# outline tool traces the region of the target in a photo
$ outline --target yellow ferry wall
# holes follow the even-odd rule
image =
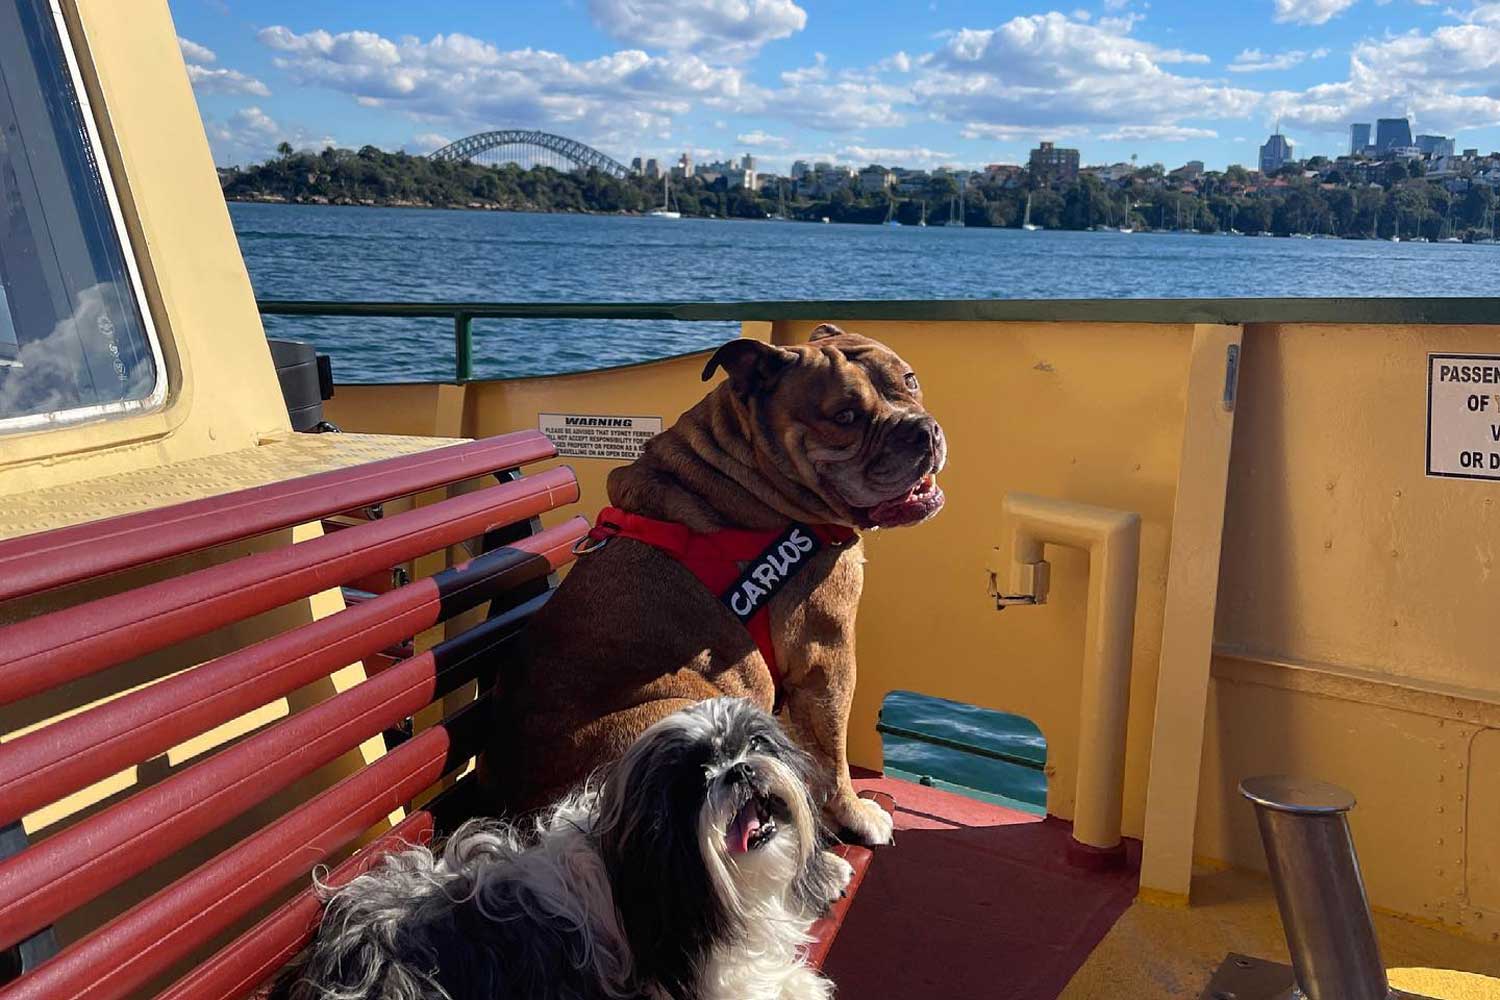
[[[1500,642],[1500,484],[1425,476],[1427,353],[1497,353],[1500,327],[1276,325],[1247,326],[1229,489],[1197,841],[1197,853],[1245,866],[1262,867],[1255,824],[1234,790],[1240,777],[1253,773],[1299,772],[1334,780],[1354,790],[1360,802],[1351,820],[1373,903],[1493,938],[1500,926]]]
[[[1189,666],[1209,685],[1207,701],[1188,684],[1157,687],[1173,530],[1195,549],[1218,542],[1221,525],[1186,490],[1212,497],[1218,487],[1194,465],[1182,486],[1184,432],[1206,409],[1189,369],[1195,338],[1219,328],[1180,324],[847,322],[846,326],[883,339],[914,364],[951,444],[946,510],[927,526],[868,535],[867,584],[858,630],[860,677],[850,744],[855,763],[879,767],[878,708],[889,690],[907,689],[1026,715],[1048,738],[1049,812],[1072,817],[1087,557],[1049,546],[1053,573],[1049,605],[996,612],[986,593],[986,564],[1005,537],[999,504],[1006,491],[1022,491],[1139,512],[1142,534],[1125,782],[1124,831],[1141,837],[1153,764],[1167,778],[1195,763],[1189,750],[1152,762],[1152,721],[1181,715],[1205,723],[1198,794],[1165,795],[1152,805],[1159,824],[1183,826],[1192,854],[1149,871],[1147,897],[1185,900],[1190,861],[1264,869],[1252,815],[1235,791],[1241,777],[1287,770],[1345,783],[1361,798],[1352,822],[1375,906],[1488,935],[1500,912],[1500,706],[1500,612],[1500,578],[1492,566],[1500,540],[1497,485],[1424,476],[1426,352],[1494,350],[1496,327],[1247,325],[1228,479],[1214,645]],[[451,386],[341,386],[328,411],[343,426],[358,430],[476,436],[535,426],[539,412],[659,416],[669,423],[704,392],[701,355],[609,371]],[[588,515],[598,509],[610,461],[574,458]],[[744,334],[789,343],[806,335],[811,322],[745,323]],[[1198,613],[1212,614],[1211,594],[1203,594]]]

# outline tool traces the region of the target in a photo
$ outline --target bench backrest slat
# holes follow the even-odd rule
[[[42,538],[23,537],[0,541],[0,602],[286,527],[315,521],[322,517],[535,462],[555,455],[555,449],[543,434],[528,430],[362,465],[357,468],[325,472],[155,510],[109,518],[47,532]]]
[[[322,901],[313,887],[307,887],[157,996],[156,1000],[238,1000],[269,979],[296,955],[313,934],[321,915]],[[332,871],[322,882],[328,888],[338,888],[369,869],[386,854],[430,841],[434,831],[433,814],[423,810],[412,813],[393,828]]]
[[[390,566],[483,533],[494,526],[528,518],[578,499],[578,484],[569,469],[558,468],[309,541],[261,553],[20,622],[0,631],[0,704],[6,704],[122,662],[339,585],[362,574]]]
[[[288,632],[282,633],[0,744],[0,823],[5,823],[212,728],[428,628],[440,620],[479,605],[501,591],[547,575],[568,560],[571,542],[588,529],[583,518],[574,519],[475,559]]]

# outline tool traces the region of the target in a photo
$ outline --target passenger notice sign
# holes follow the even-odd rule
[[[662,430],[662,417],[541,413],[539,417],[539,430],[553,442],[560,456],[565,457],[608,459],[629,462],[639,457],[646,442]]]
[[[1427,474],[1433,476],[1500,481],[1500,355],[1428,354]]]

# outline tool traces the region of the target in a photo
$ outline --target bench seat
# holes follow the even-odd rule
[[[0,956],[0,1000],[128,997],[148,990],[169,998],[236,998],[252,994],[308,941],[318,922],[318,900],[307,886],[314,867],[333,864],[330,882],[344,882],[402,843],[429,841],[476,812],[470,764],[489,724],[488,691],[507,682],[507,655],[532,614],[546,603],[587,522],[567,509],[579,500],[578,482],[567,467],[524,473],[524,467],[555,456],[546,437],[527,430],[0,541],[0,622],[0,702],[0,709],[27,723],[0,745]],[[24,822],[82,791],[104,788],[134,768],[135,782],[46,824],[32,844]],[[262,635],[249,628],[342,589],[344,602]],[[820,964],[849,905],[846,897],[818,926],[810,960]],[[444,550],[461,554],[447,568],[413,579],[417,561]],[[388,515],[408,498],[462,483],[465,491]],[[141,680],[130,668],[176,653],[188,660]],[[844,849],[855,870],[851,898],[869,862],[869,851]],[[232,728],[282,698],[288,707],[279,717]],[[292,528],[323,523],[324,533],[296,540]],[[97,903],[101,914],[79,926],[76,913]],[[249,641],[213,643],[244,628]],[[355,682],[346,683],[350,664],[364,665]],[[60,945],[51,927],[69,921]]]

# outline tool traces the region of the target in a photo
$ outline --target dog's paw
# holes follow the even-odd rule
[[[854,871],[848,861],[831,851],[824,850],[822,854],[825,873],[825,881],[829,888],[828,901],[830,903],[844,895],[853,877]]]
[[[830,850],[820,850],[813,861],[814,873],[810,888],[815,912],[820,915],[826,913],[832,905],[845,895],[853,876],[853,868],[846,860]]]
[[[893,844],[893,820],[890,814],[873,801],[851,797],[846,799],[837,799],[829,805],[829,819],[842,841],[870,846]]]

